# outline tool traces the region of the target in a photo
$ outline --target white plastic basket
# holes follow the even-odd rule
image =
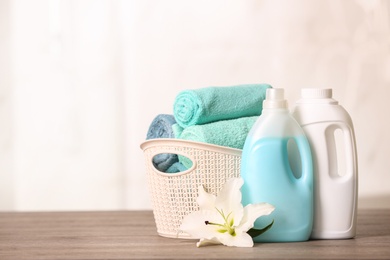
[[[217,195],[226,181],[230,178],[240,176],[241,150],[220,146],[197,142],[174,139],[152,139],[141,144],[145,158],[148,183],[152,206],[158,234],[165,237],[178,238],[189,238],[187,234],[178,232],[182,219],[191,212],[198,210],[198,206],[196,200],[198,196],[198,186],[203,185],[206,191]],[[183,172],[177,173],[165,173],[161,172],[154,167],[152,160],[155,155],[165,153],[177,154],[189,158],[193,163],[191,168]]]

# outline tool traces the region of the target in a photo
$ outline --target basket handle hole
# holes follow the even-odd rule
[[[152,160],[154,168],[160,172],[167,173],[178,173],[186,171],[191,168],[193,164],[192,160],[185,156],[171,153],[160,153],[162,154],[157,154],[153,156]]]

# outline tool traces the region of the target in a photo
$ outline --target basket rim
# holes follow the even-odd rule
[[[154,139],[150,139],[145,141],[140,144],[140,149],[145,150],[152,147],[159,146],[167,146],[190,147],[217,152],[227,154],[231,154],[235,155],[240,156],[242,155],[242,151],[243,150],[234,148],[217,145],[202,142],[186,140],[181,139],[165,138],[158,138]]]

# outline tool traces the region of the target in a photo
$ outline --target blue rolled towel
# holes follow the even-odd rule
[[[196,125],[185,128],[180,127],[178,124],[173,125],[172,128],[175,133],[176,138],[201,142],[234,148],[239,149],[243,149],[244,144],[247,136],[250,130],[256,121],[259,116],[255,116],[251,117],[244,117],[235,119],[218,121],[202,125]],[[193,165],[190,159],[179,155],[179,160],[185,167],[189,168]]]
[[[172,129],[172,125],[176,123],[174,116],[169,114],[158,114],[153,120],[150,125],[147,134],[147,138],[145,139],[166,138],[175,138],[174,133]]]
[[[263,100],[265,99],[266,89],[271,88],[271,86],[267,84],[249,84],[226,87],[210,87],[191,90],[185,90],[180,92],[176,97],[174,102],[173,113],[176,121],[181,127],[185,128],[194,125],[200,125],[216,121],[232,119],[243,117],[257,116],[261,114]]]
[[[172,127],[176,122],[173,115],[165,114],[160,114],[155,117],[150,125],[148,130],[146,139],[167,138],[175,138],[175,136]],[[153,157],[153,163],[156,168],[161,172],[165,172],[174,164],[179,161],[177,154],[164,153],[166,154],[158,154]]]

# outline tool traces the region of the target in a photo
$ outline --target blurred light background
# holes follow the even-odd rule
[[[142,151],[139,147],[153,118],[159,113],[172,113],[172,104],[177,93],[181,90],[211,86],[225,86],[248,83],[269,83],[275,87],[284,88],[291,107],[298,98],[302,87],[333,88],[334,97],[348,110],[354,122],[357,141],[359,162],[359,207],[390,207],[390,123],[389,119],[390,75],[390,1],[368,0],[343,1],[309,0],[254,0],[238,1],[216,0],[167,0],[163,1],[141,0],[126,1],[96,0],[0,0],[0,210],[89,210],[150,209],[150,205]]]

